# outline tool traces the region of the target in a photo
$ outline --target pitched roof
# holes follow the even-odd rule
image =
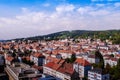
[[[14,59],[13,57],[9,56],[6,58],[6,60],[11,61]]]
[[[44,68],[40,66],[33,65],[32,67],[38,70],[42,70]]]
[[[48,60],[50,62],[58,63],[61,59],[56,58],[49,56],[45,59]]]
[[[58,71],[64,74],[71,75],[73,74],[74,70],[73,69],[73,65],[69,63],[65,63],[63,66],[58,69]]]
[[[45,66],[53,69],[56,70],[62,65],[58,64],[57,64],[53,62],[50,62],[45,65]]]
[[[77,63],[83,66],[90,66],[91,64],[86,60],[82,58],[77,58],[75,62],[76,63]]]
[[[45,65],[45,66],[57,71],[64,74],[68,75],[72,75],[74,71],[73,69],[73,65],[69,63],[63,63],[63,60],[62,60],[58,63],[50,62]]]
[[[34,53],[33,56],[38,58],[41,57],[45,57],[40,53]]]

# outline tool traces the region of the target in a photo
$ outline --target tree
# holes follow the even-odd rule
[[[66,58],[65,60],[67,61],[65,62],[72,63],[76,60],[76,55],[74,54],[72,54],[71,58]]]
[[[82,77],[82,80],[88,80],[87,76],[86,75],[83,79]]]
[[[98,51],[95,52],[95,57],[100,59],[100,62],[98,64],[98,68],[100,68],[104,69],[104,60],[102,54]]]
[[[120,79],[120,60],[119,58],[117,66],[113,66],[109,71],[109,72],[111,76],[111,80],[116,80]]]
[[[111,68],[111,66],[107,63],[105,68],[105,72],[108,73],[110,72]]]
[[[72,64],[76,59],[76,55],[74,54],[72,54],[70,61]]]
[[[120,59],[118,59],[118,61],[117,66],[120,67]]]
[[[112,55],[111,53],[110,57],[114,57],[113,53]]]

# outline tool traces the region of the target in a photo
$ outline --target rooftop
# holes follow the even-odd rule
[[[34,68],[32,68],[28,65],[21,63],[14,63],[13,65],[9,66],[7,66],[7,70],[10,71],[11,74],[18,77],[21,78],[31,78],[36,77],[42,75],[40,74],[39,74],[38,70]],[[14,74],[12,74],[12,73],[13,73]]]

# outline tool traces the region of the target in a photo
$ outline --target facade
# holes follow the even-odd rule
[[[44,64],[45,58],[41,53],[34,53],[34,54],[30,56],[30,60],[33,61],[36,66],[42,66]]]
[[[86,60],[82,58],[77,58],[74,64],[73,65],[74,70],[78,73],[80,78],[82,78],[86,76],[87,76],[88,72],[88,70],[91,70],[91,66],[89,62]]]
[[[5,62],[4,55],[2,54],[0,54],[0,73],[3,73],[4,71]]]
[[[14,63],[14,64],[9,66],[8,64],[5,69],[5,70],[7,73],[9,77],[9,80],[32,80],[33,79],[41,76],[42,75],[38,73],[40,72],[34,68],[32,68],[28,65],[21,63]]]
[[[11,65],[14,59],[13,57],[9,56],[8,55],[5,61],[5,62],[7,65]]]
[[[95,69],[88,71],[88,80],[110,80],[110,75],[108,74],[103,73],[102,69]]]
[[[94,56],[96,55],[89,55],[87,61],[91,63],[99,63],[100,59],[96,57]]]
[[[78,80],[78,75],[74,72],[73,67],[73,65],[69,63],[67,63],[63,60],[59,60],[59,61],[56,62],[58,63],[54,62],[48,62],[43,68],[43,73],[46,74],[59,78],[63,80]]]
[[[116,58],[108,58],[104,60],[105,67],[108,63],[110,66],[116,66],[118,61],[118,59]]]
[[[3,66],[5,63],[4,55],[0,54],[0,66]]]

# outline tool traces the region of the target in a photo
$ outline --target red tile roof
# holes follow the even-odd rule
[[[30,57],[28,56],[26,57],[25,57],[27,61],[30,61]]]
[[[45,57],[40,53],[34,53],[33,56],[38,58],[41,57]]]
[[[32,67],[38,70],[42,70],[44,68],[40,66],[33,65]]]
[[[87,66],[91,65],[88,61],[82,58],[77,58],[75,62],[76,63],[77,63],[83,66]]]
[[[73,69],[73,65],[69,63],[64,63],[63,64],[64,60],[62,60],[58,63],[50,62],[45,65],[45,66],[57,71],[64,74],[71,75],[73,74],[74,70]]]
[[[51,62],[58,63],[61,59],[54,58],[54,57],[49,56],[45,59],[49,62]]]
[[[73,65],[69,63],[65,63],[63,66],[58,69],[58,71],[64,74],[71,75],[74,73],[73,66]]]
[[[6,58],[6,60],[11,61],[14,59],[13,57],[9,56]]]
[[[56,70],[60,67],[62,66],[62,65],[65,61],[66,60],[58,59],[59,60],[55,59],[58,61],[52,61],[48,62],[45,66],[53,69]]]

